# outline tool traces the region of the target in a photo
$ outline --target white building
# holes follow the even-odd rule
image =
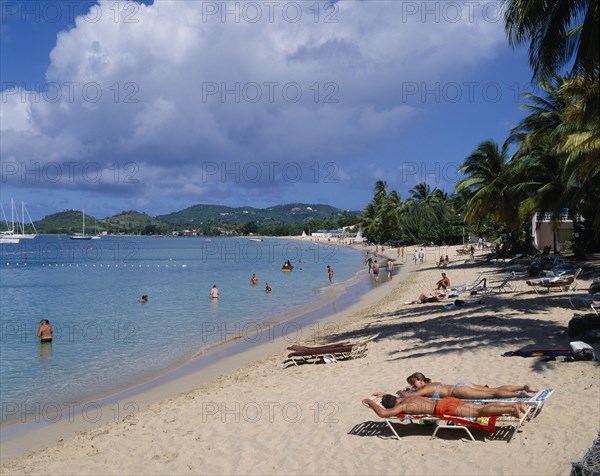
[[[536,249],[541,250],[546,246],[550,246],[552,251],[560,251],[566,241],[572,241],[574,229],[572,220],[567,213],[561,214],[558,221],[552,221],[552,213],[539,214],[541,213],[535,213],[532,219],[532,234],[533,244]],[[580,220],[582,219],[579,215],[576,219]]]

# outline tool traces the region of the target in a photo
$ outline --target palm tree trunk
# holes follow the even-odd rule
[[[581,228],[577,220],[577,211],[573,207],[569,207],[568,214],[572,221],[573,225],[573,247],[574,257],[577,259],[585,259],[585,247],[582,241],[581,232]]]

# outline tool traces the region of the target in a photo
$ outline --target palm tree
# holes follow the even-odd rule
[[[376,243],[380,243],[382,238],[382,223],[380,211],[382,205],[387,195],[386,183],[380,180],[376,182],[374,189],[374,197],[367,205],[363,213],[365,225],[364,228],[364,236],[370,241]]]
[[[491,216],[498,222],[506,224],[509,229],[516,231],[519,227],[519,223],[517,215],[517,207],[508,187],[507,173],[508,165],[506,145],[500,150],[496,142],[489,140],[481,143],[465,161],[458,171],[467,176],[456,185],[456,193],[467,191],[472,193],[465,215],[466,223],[482,223],[487,217]]]
[[[538,84],[544,95],[537,95],[533,93],[524,93],[521,97],[525,103],[520,107],[529,113],[517,126],[512,129],[507,142],[512,143],[521,143],[526,140],[534,144],[539,137],[546,140],[546,136],[550,134],[556,137],[556,144],[565,132],[565,124],[564,115],[569,103],[561,90],[568,80],[558,75],[552,75],[547,79],[540,80]]]
[[[545,177],[545,186],[538,182],[542,195],[535,200],[531,196],[521,208],[522,212],[535,203],[546,211],[552,211],[555,218],[560,214],[559,210],[568,205],[570,215],[578,237],[576,242],[580,242],[581,232],[578,215],[583,204],[599,198],[600,150],[598,135],[598,124],[594,124],[594,116],[589,117],[586,113],[588,102],[579,98],[590,90],[580,76],[574,80],[553,75],[551,80],[542,80],[539,84],[545,95],[540,96],[528,93],[522,96],[528,102],[522,107],[531,112],[511,132],[508,141],[519,143],[519,148],[512,160],[522,171],[533,165],[534,170],[540,171],[545,167],[549,172]],[[595,222],[600,226],[600,213],[596,207],[593,214]],[[520,179],[530,187],[536,182],[527,180],[528,175],[524,174]],[[515,191],[524,190],[524,187],[513,187]],[[553,206],[547,201],[553,198],[555,205]],[[552,193],[541,197],[552,189]]]
[[[428,203],[431,199],[433,194],[437,189],[436,187],[432,193],[430,186],[425,182],[421,182],[408,192],[411,194],[411,198],[415,201],[420,202],[422,201]]]
[[[541,215],[550,214],[553,227],[553,249],[558,250],[557,229],[562,217],[564,208],[571,200],[565,178],[564,157],[555,153],[555,141],[549,133],[546,138],[533,142],[526,141],[513,158],[507,174],[512,185],[511,190],[518,199],[519,203],[519,217],[527,225],[535,212]]]
[[[379,207],[381,206],[387,195],[387,182],[379,180],[375,183],[374,192],[374,197],[373,199],[376,206]]]
[[[395,190],[387,194],[387,184],[382,181],[377,181],[374,188],[374,197],[366,207],[363,213],[364,224],[364,234],[366,238],[375,243],[384,243],[391,240],[398,240],[400,237],[400,230],[399,221],[401,212],[403,208],[400,196]]]
[[[385,197],[379,211],[383,230],[381,240],[382,243],[392,240],[398,240],[400,235],[399,218],[402,206],[400,195],[394,190]]]
[[[565,81],[560,85],[560,91],[566,102],[563,118],[566,126],[566,134],[559,146],[559,151],[568,154],[568,165],[574,169],[578,179],[597,182],[600,171],[600,99],[600,81],[596,78],[585,76],[580,76],[576,78]]]
[[[506,7],[504,16],[507,35],[512,46],[519,45],[529,41],[529,60],[536,78],[541,79],[558,72],[572,61],[572,72],[598,76],[598,69],[600,54],[598,38],[600,19],[600,6],[598,0],[502,0],[502,5]]]

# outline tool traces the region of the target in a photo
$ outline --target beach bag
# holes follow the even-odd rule
[[[595,360],[595,356],[594,349],[588,344],[584,342],[580,341],[575,341],[570,343],[573,354],[573,359],[583,361],[588,361]]]

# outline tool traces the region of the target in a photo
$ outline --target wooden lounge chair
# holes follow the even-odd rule
[[[344,342],[320,346],[304,346],[295,344],[288,347],[287,349],[292,351],[288,356],[284,363],[292,362],[296,365],[307,363],[317,363],[326,361],[333,362],[340,360],[347,360],[361,358],[365,356],[368,349],[368,344],[375,339],[379,335],[374,335],[354,343]]]

